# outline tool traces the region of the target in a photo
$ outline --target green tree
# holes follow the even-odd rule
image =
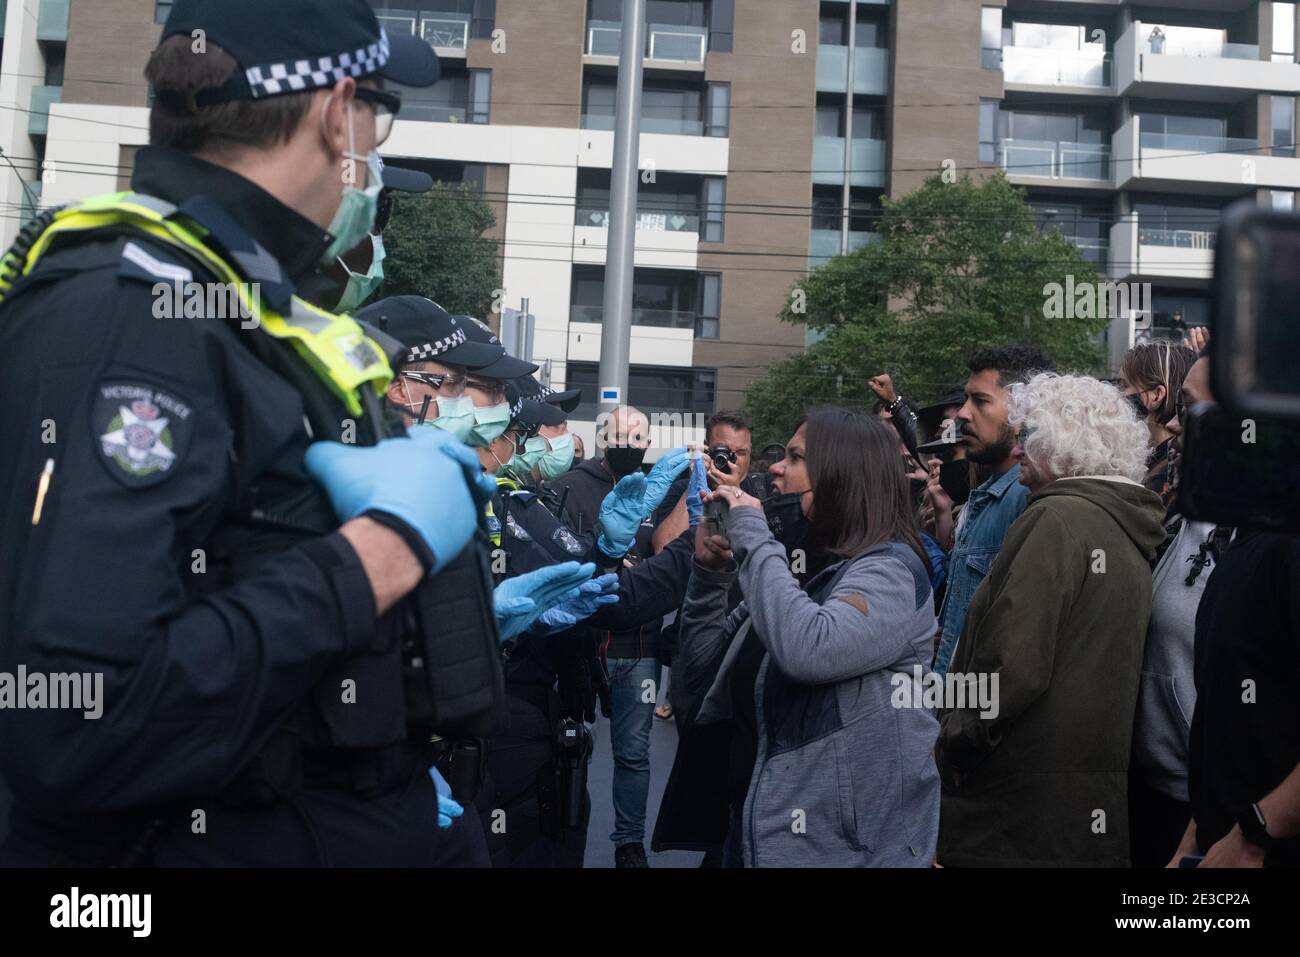
[[[945,183],[936,175],[908,196],[884,200],[878,227],[880,241],[833,259],[793,285],[781,319],[804,324],[825,336],[804,352],[774,365],[747,390],[746,407],[757,426],[756,444],[787,439],[797,418],[809,407],[831,403],[867,408],[874,398],[867,383],[871,376],[888,371],[900,392],[919,402],[933,400],[945,386],[965,379],[967,356],[977,348],[1019,342],[1036,345],[1055,357],[1060,369],[1097,374],[1102,367],[1103,351],[1097,338],[1107,324],[1105,318],[1055,319],[1047,305],[1054,282],[1064,287],[1070,275],[1077,289],[1098,281],[1097,270],[1057,231],[1040,231],[1022,193],[1000,173],[983,180]]]
[[[436,183],[428,193],[420,195],[397,194],[395,208],[383,235],[387,257],[384,262],[385,280],[373,298],[401,295],[420,295],[436,301],[453,314],[468,314],[485,320],[492,307],[493,292],[500,287],[499,243],[482,235],[496,224],[492,209],[473,185]]]

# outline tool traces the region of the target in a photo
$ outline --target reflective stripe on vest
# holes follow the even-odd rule
[[[202,241],[207,234],[198,223],[176,216],[178,208],[167,201],[142,194],[125,192],[94,197],[59,212],[49,227],[35,240],[22,263],[15,263],[17,277],[27,275],[59,235],[127,225],[197,259],[237,294],[247,316],[255,320],[259,328],[274,338],[289,341],[301,357],[345,405],[352,415],[361,416],[363,409],[358,390],[368,381],[380,396],[392,378],[392,371],[381,349],[375,346],[351,317],[331,314],[293,296],[287,317],[263,305],[241,273]]]

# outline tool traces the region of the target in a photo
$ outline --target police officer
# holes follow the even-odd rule
[[[426,87],[438,78],[437,57],[415,37],[386,37],[366,0],[177,0],[146,72],[157,96],[150,117],[152,146],[138,154],[132,194],[100,197],[45,216],[26,229],[0,269],[0,394],[6,410],[0,433],[0,671],[83,673],[103,683],[100,715],[51,708],[0,711],[0,767],[15,794],[10,837],[0,854],[5,864],[429,865],[459,808],[440,794],[426,748],[432,732],[471,733],[493,725],[501,686],[487,564],[478,518],[485,496],[477,461],[444,432],[393,435],[376,399],[392,375],[382,352],[352,320],[315,309],[293,295],[303,278],[365,239],[373,225],[378,151],[400,102],[382,83]],[[453,685],[437,662],[445,654],[466,663]]]

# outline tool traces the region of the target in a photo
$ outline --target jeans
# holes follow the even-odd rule
[[[650,780],[649,754],[650,738],[661,667],[656,658],[609,659],[607,663],[611,697],[611,744],[614,760],[613,783],[613,802],[615,814],[615,828],[610,838],[616,847],[644,841],[646,811]]]

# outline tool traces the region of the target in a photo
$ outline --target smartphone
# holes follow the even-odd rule
[[[1300,512],[1294,505],[1300,498],[1300,423],[1274,418],[1253,418],[1210,403],[1198,403],[1188,411],[1185,421],[1184,449],[1178,463],[1179,476],[1178,509],[1189,518],[1221,524],[1286,532],[1300,532]]]
[[[729,512],[729,504],[725,498],[717,498],[705,504],[704,509],[703,523],[706,534],[723,536],[727,535]]]

